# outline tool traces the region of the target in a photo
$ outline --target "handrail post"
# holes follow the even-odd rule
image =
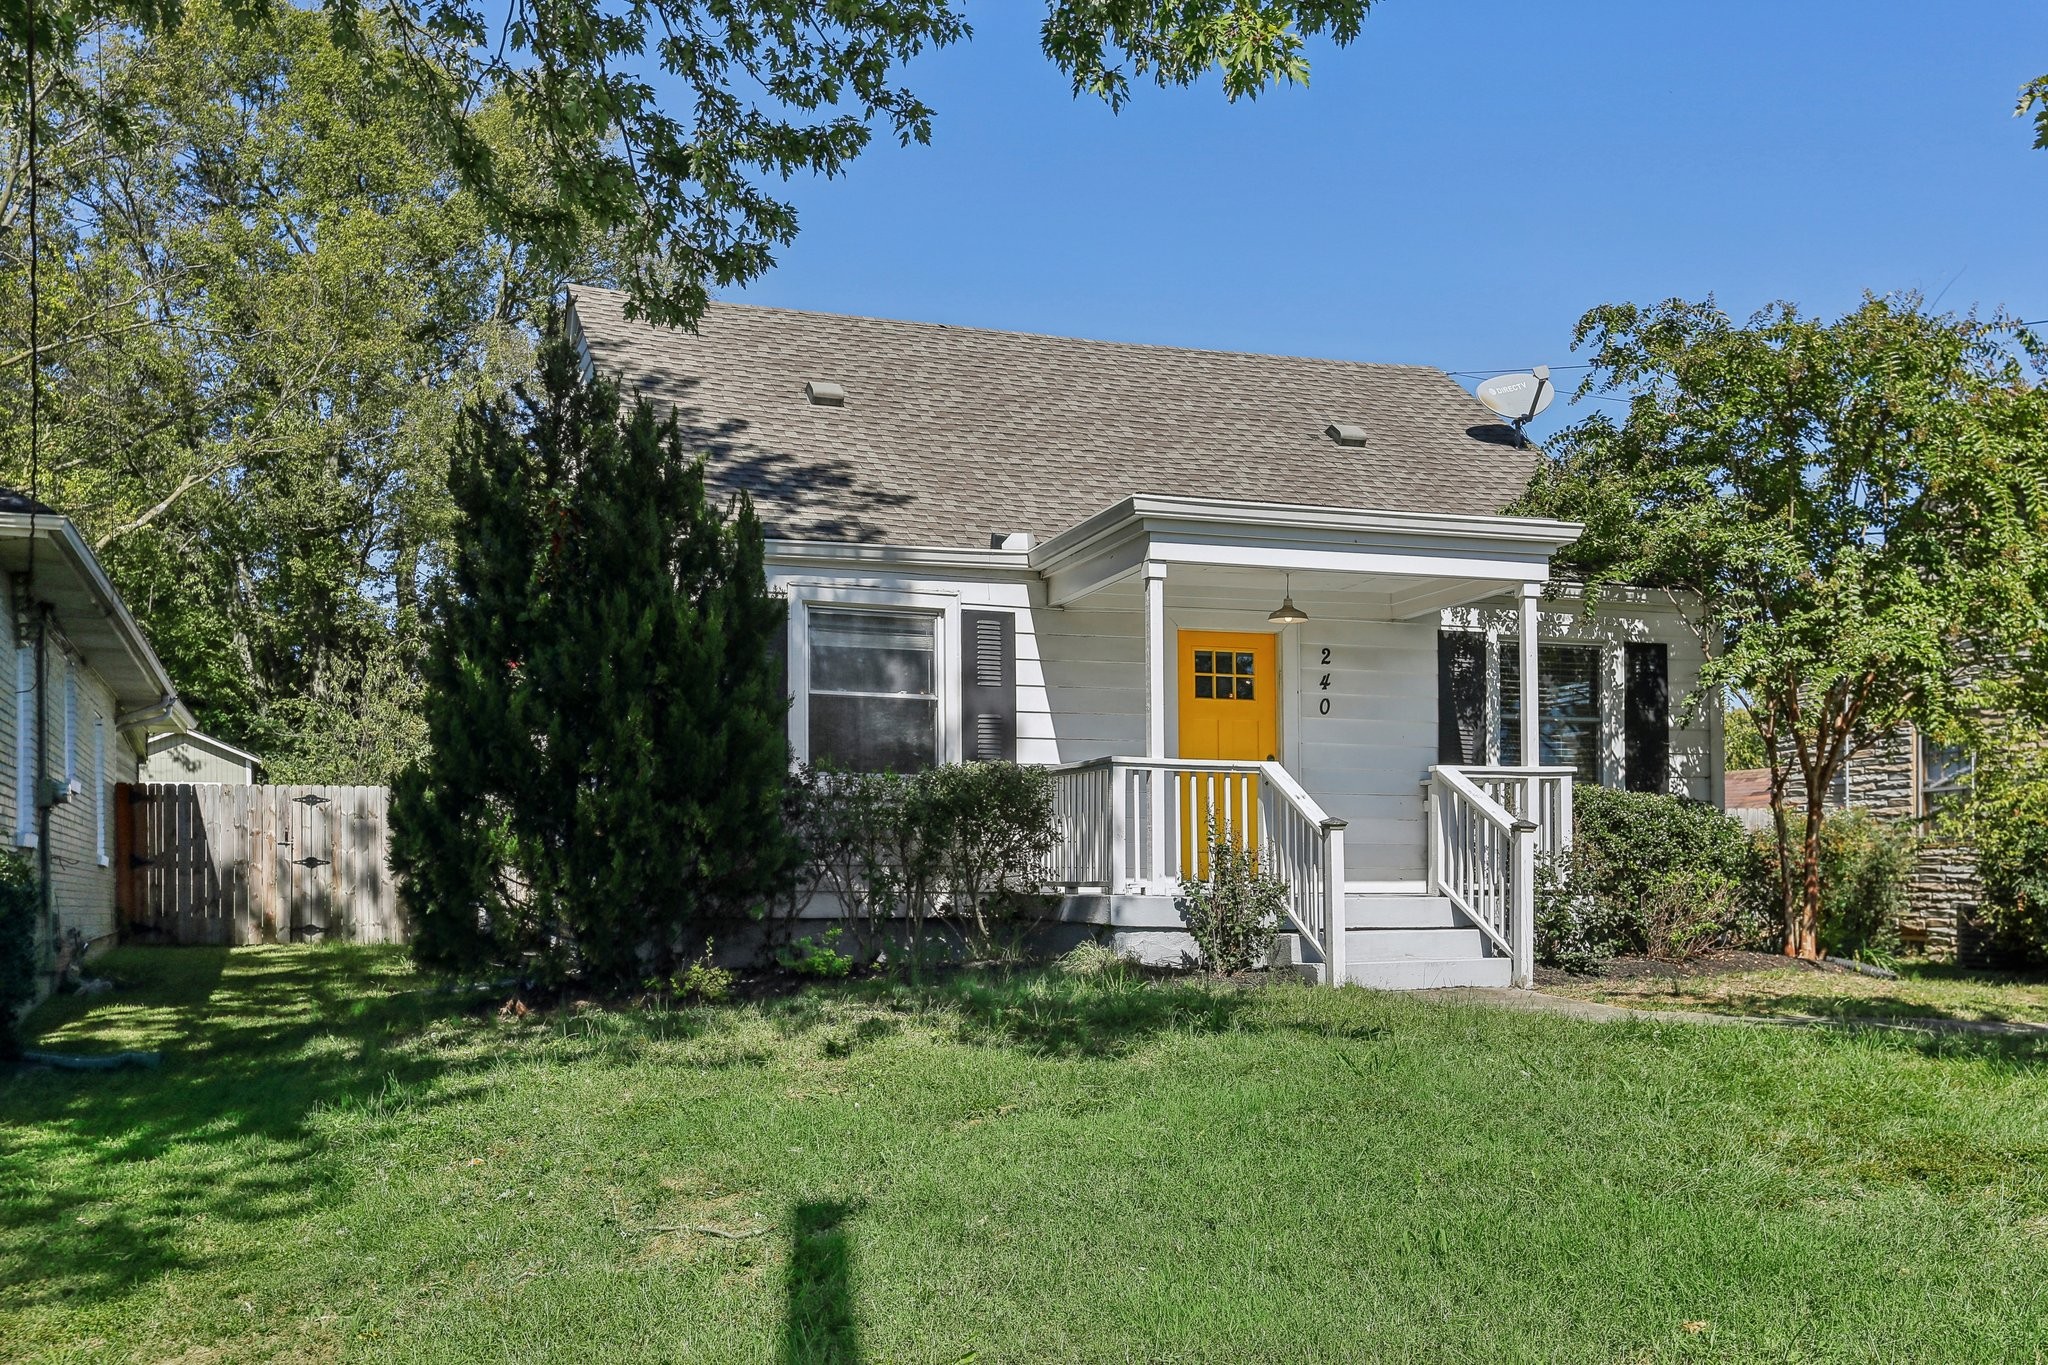
[[[1525,816],[1517,819],[1513,828],[1514,850],[1511,896],[1512,919],[1509,934],[1511,946],[1511,986],[1527,990],[1533,983],[1534,936],[1537,824]]]
[[[1112,762],[1109,770],[1110,820],[1108,855],[1104,869],[1106,894],[1120,894],[1127,886],[1128,806],[1129,769]]]
[[[1341,986],[1346,982],[1346,953],[1347,912],[1345,893],[1344,831],[1348,823],[1342,819],[1326,818],[1321,823],[1324,840],[1324,919],[1325,941],[1323,945],[1324,969],[1324,985]]]
[[[1424,786],[1426,813],[1427,864],[1427,893],[1434,896],[1440,892],[1443,882],[1443,850],[1444,836],[1441,812],[1441,797],[1434,768]]]

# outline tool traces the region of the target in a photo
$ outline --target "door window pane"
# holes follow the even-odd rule
[[[1254,685],[1255,654],[1247,652],[1196,650],[1192,654],[1193,695],[1198,699],[1255,701]]]
[[[809,750],[812,763],[844,770],[911,772],[930,766],[937,758],[937,721],[935,617],[922,614],[813,609],[807,613],[810,675]]]

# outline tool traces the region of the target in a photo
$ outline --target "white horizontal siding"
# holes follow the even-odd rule
[[[1282,634],[1280,692],[1282,759],[1328,813],[1346,821],[1347,880],[1404,883],[1425,876],[1425,810],[1420,782],[1437,757],[1437,616],[1396,622],[1375,617],[1376,605],[1357,594],[1303,591],[1298,584],[1293,596],[1311,620]],[[1002,607],[1017,611],[1017,731],[1020,762],[1057,763],[1144,752],[1146,707],[1144,619],[1133,594],[1104,593],[1105,606],[1048,607],[1041,586],[1027,575],[945,578],[866,574],[836,576],[811,570],[771,574],[778,586],[808,583],[948,596],[965,608]],[[1610,646],[1611,761],[1617,783],[1621,769],[1619,641],[1658,639],[1670,645],[1673,711],[1698,678],[1699,651],[1680,620],[1668,610],[1585,619],[1568,604],[1545,604],[1542,621],[1545,638],[1591,640]],[[1170,576],[1166,593],[1169,645],[1178,629],[1271,631],[1266,617],[1279,595],[1209,590]],[[1704,715],[1674,729],[1671,750],[1680,788],[1706,796],[1713,739]],[[1444,613],[1444,623],[1514,631],[1515,608],[1510,604]],[[1168,670],[1169,746],[1176,734],[1178,683]]]
[[[1604,598],[1590,614],[1574,595],[1544,600],[1540,608],[1540,637],[1543,641],[1596,644],[1603,650],[1602,699],[1603,785],[1621,786],[1625,769],[1623,645],[1627,642],[1661,642],[1668,646],[1669,696],[1673,725],[1670,737],[1670,793],[1719,805],[1722,772],[1719,710],[1714,698],[1698,693],[1699,675],[1706,659],[1697,636],[1674,604],[1658,593],[1616,593]],[[1445,612],[1445,624],[1511,638],[1519,632],[1516,607],[1500,606]]]

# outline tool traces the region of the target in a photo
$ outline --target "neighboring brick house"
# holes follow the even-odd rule
[[[1953,961],[1969,952],[1967,925],[1981,894],[1973,850],[1939,839],[1933,827],[1942,804],[1966,793],[1973,764],[1967,754],[1938,745],[1908,725],[1855,753],[1828,792],[1827,808],[1861,810],[1883,819],[1910,824],[1923,841],[1915,861],[1901,933],[1907,947],[1938,960]],[[1725,809],[1754,828],[1769,829],[1767,769],[1729,771],[1727,775]],[[1795,809],[1804,798],[1796,776],[1786,797]]]

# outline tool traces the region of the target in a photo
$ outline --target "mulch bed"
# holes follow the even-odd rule
[[[1788,958],[1780,954],[1745,950],[1718,950],[1679,962],[1639,956],[1623,956],[1605,960],[1593,974],[1577,975],[1553,968],[1537,968],[1534,978],[1539,986],[1568,984],[1604,980],[1611,981],[1706,978],[1790,967],[1837,974],[1847,969],[1827,963],[1817,963]]]

